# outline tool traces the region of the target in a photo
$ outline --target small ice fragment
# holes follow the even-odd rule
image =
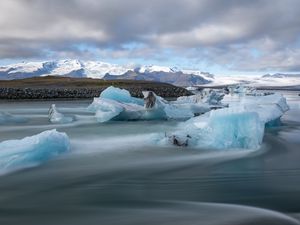
[[[49,119],[50,122],[53,123],[58,123],[62,124],[65,123],[69,123],[73,122],[74,118],[69,116],[65,116],[61,113],[57,111],[55,103],[54,105],[53,103],[49,109],[48,115]]]

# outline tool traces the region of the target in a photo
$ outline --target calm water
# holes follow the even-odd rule
[[[178,122],[173,121],[111,122],[103,124],[96,124],[93,115],[84,111],[90,101],[68,102],[56,102],[58,109],[66,114],[77,115],[75,123],[67,125],[53,125],[48,123],[47,112],[51,102],[25,102],[11,103],[0,102],[0,110],[27,117],[29,121],[23,124],[12,124],[0,125],[0,141],[25,137],[53,128],[68,133],[72,144],[71,152],[40,166],[0,176],[0,224],[26,224],[31,225],[52,224],[56,225],[99,224],[181,224],[185,225],[194,224],[208,225],[215,224],[226,225],[245,224],[299,224],[300,218],[300,98],[296,92],[284,92],[291,109],[284,115],[280,126],[267,129],[261,149],[257,151],[224,151],[209,149],[195,149],[171,147],[156,147],[148,141],[152,133],[170,131]],[[234,101],[237,99],[228,97],[226,101]]]

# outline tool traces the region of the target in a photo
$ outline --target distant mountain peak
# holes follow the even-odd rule
[[[300,74],[292,74],[278,73],[274,73],[276,74],[271,75],[273,74],[266,74],[261,77],[264,78],[285,78],[289,77],[290,78],[295,77],[293,78],[298,77],[300,77]]]
[[[101,78],[105,77],[119,78],[118,76],[128,79],[129,76],[132,79],[140,79],[157,81],[186,86],[209,83],[213,76],[206,72],[187,70],[181,70],[177,67],[170,67],[154,65],[144,65],[140,66],[128,65],[122,65],[112,64],[100,61],[83,61],[75,59],[64,59],[62,60],[34,62],[23,62],[0,67],[0,79],[18,79],[38,76],[53,75],[76,77],[80,77]]]

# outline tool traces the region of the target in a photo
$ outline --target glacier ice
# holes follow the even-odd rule
[[[280,94],[276,93],[278,94],[274,94],[265,96],[247,96],[242,98],[240,104],[244,106],[248,111],[254,111],[258,113],[261,120],[263,122],[266,124],[271,122],[281,117],[285,112],[289,110],[289,107],[287,103],[285,98]]]
[[[145,110],[143,106],[131,103],[122,103],[114,100],[102,98],[101,97],[99,98],[94,98],[94,100],[92,104],[88,106],[88,110],[92,112],[95,112],[95,116],[98,122],[105,122],[111,120],[137,120],[141,118],[142,111]]]
[[[70,116],[66,116],[59,112],[58,112],[55,104],[52,104],[50,108],[48,113],[49,121],[52,123],[61,123],[59,124],[67,123],[71,123],[74,119],[74,118]]]
[[[221,101],[222,101],[225,95],[223,92],[224,91],[218,91],[211,89],[204,89],[198,94],[190,96],[184,96],[177,98],[176,104],[177,103],[185,103],[196,104],[194,103],[202,104],[206,103],[205,104],[213,106],[220,105],[221,107],[222,103]]]
[[[263,137],[264,129],[264,124],[260,121],[258,113],[252,112],[248,112],[242,107],[236,107],[232,108],[225,108],[209,112],[201,116],[190,119],[183,124],[179,126],[177,131],[167,138],[173,142],[175,137],[180,143],[184,143],[187,141],[190,146],[197,147],[203,147],[221,149],[257,149],[260,145]]]
[[[1,173],[9,171],[28,167],[38,165],[60,154],[68,151],[70,147],[69,138],[65,133],[58,132],[55,130],[48,130],[33,136],[28,137],[18,140],[10,140],[4,141],[0,143],[0,169]]]
[[[194,115],[190,108],[186,108],[180,105],[175,104],[167,101],[161,97],[156,95],[154,92],[150,91],[143,91],[144,98],[146,104],[146,101],[149,96],[149,95],[153,95],[155,99],[155,103],[153,107],[151,108],[147,108],[145,104],[146,109],[144,113],[144,117],[145,119],[149,118],[156,119],[184,119],[193,117]]]
[[[222,91],[217,91],[210,89],[205,89],[200,93],[195,95],[189,96],[184,96],[180,97],[175,101],[171,103],[174,104],[179,108],[182,108],[190,110],[194,115],[197,115],[205,113],[213,109],[227,107],[227,105],[223,104],[222,101],[225,95]]]
[[[204,95],[204,99],[203,101],[208,104],[211,105],[215,106],[218,105],[222,105],[221,101],[222,101],[225,95],[222,91],[216,91],[211,89],[211,91],[210,89],[206,95]]]
[[[144,99],[145,100],[132,97],[128,91],[121,89],[113,87],[109,87],[102,92],[99,98],[94,98],[94,101],[88,106],[88,110],[95,113],[95,116],[98,122],[105,122],[111,120],[147,120],[170,119],[185,119],[190,118],[194,116],[194,111],[199,111],[195,105],[195,110],[191,109],[191,107],[186,107],[182,105],[171,103],[162,98],[151,91],[143,91]]]
[[[113,100],[120,102],[127,103],[131,103],[139,105],[143,105],[144,104],[143,100],[138,98],[132,97],[128,91],[124,89],[116,88],[112,86],[111,86],[107,88],[100,94],[100,98],[103,98]]]
[[[0,112],[0,124],[17,123],[24,123],[28,121],[28,119],[20,116],[16,116],[6,112]]]
[[[289,108],[284,97],[278,93],[273,95],[263,96],[250,96],[244,97],[238,105],[229,106],[229,108],[225,108],[214,110],[204,114],[204,115],[192,118],[180,125],[174,133],[165,137],[164,139],[172,144],[180,143],[181,144],[187,143],[191,146],[198,147],[204,147],[222,149],[258,149],[261,145],[264,133],[264,129],[267,124],[281,117]]]

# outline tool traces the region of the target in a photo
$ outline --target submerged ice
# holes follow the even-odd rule
[[[60,154],[68,151],[70,147],[69,138],[65,133],[58,132],[55,130],[48,130],[36,135],[28,137],[18,140],[10,140],[4,141],[0,143],[0,167],[1,173],[12,170],[15,170],[32,166],[40,164]]]
[[[19,123],[23,123],[27,122],[27,119],[23,117],[19,116],[16,116],[6,112],[0,112],[0,125],[3,124],[8,124]]]

